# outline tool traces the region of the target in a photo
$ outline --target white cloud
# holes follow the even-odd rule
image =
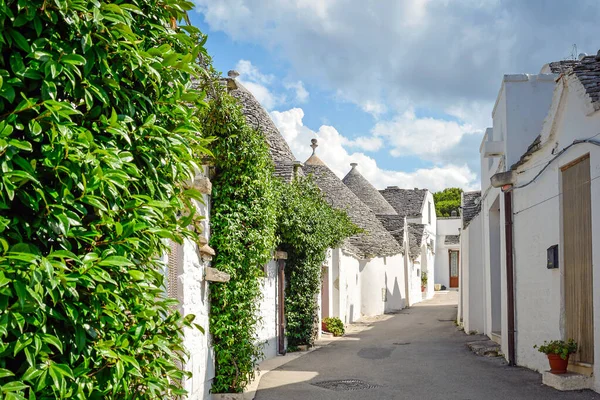
[[[243,79],[257,83],[260,83],[266,85],[270,84],[274,81],[275,77],[270,74],[264,74],[260,72],[258,68],[251,63],[251,61],[241,59],[236,65],[236,70],[240,75]]]
[[[377,137],[372,136],[370,137],[359,137],[351,140],[344,138],[344,145],[348,147],[355,148],[361,150],[373,152],[377,151],[381,149],[383,145],[383,141]]]
[[[299,160],[304,161],[311,155],[310,140],[317,137],[319,145],[317,151],[318,155],[338,177],[343,178],[350,168],[350,163],[356,162],[362,175],[376,187],[382,189],[388,186],[398,186],[408,188],[427,188],[434,191],[440,190],[446,187],[455,186],[467,189],[477,188],[476,175],[467,165],[456,165],[451,163],[430,168],[419,169],[413,172],[407,172],[386,170],[379,167],[375,159],[360,151],[354,152],[349,151],[348,147],[354,147],[362,138],[351,140],[343,136],[332,126],[323,125],[315,132],[303,124],[304,112],[300,107],[281,112],[276,111],[270,112],[273,120]]]
[[[362,109],[362,110],[376,117],[387,112],[387,107],[383,104],[375,102],[375,101],[368,100],[363,103],[359,105]]]
[[[287,83],[284,85],[286,89],[295,91],[295,98],[297,102],[303,103],[307,102],[307,101],[309,97],[309,92],[306,90],[302,81],[298,81],[294,83]]]
[[[211,30],[223,31],[235,40],[254,43],[273,50],[290,65],[298,78],[332,92],[338,92],[368,112],[381,113],[377,105],[384,105],[387,109],[404,111],[407,98],[418,108],[445,110],[461,102],[493,102],[503,73],[537,72],[544,63],[569,56],[573,42],[583,51],[595,54],[600,27],[596,19],[600,6],[597,0],[572,0],[567,8],[561,1],[546,1],[541,8],[538,1],[508,0],[464,0],[459,2],[446,0],[411,0],[395,1],[367,0],[360,2],[349,0],[195,0]],[[539,40],[552,36],[552,41]]]
[[[469,124],[462,124],[457,122],[427,117],[418,118],[413,110],[408,110],[391,120],[378,122],[371,131],[376,136],[386,138],[392,147],[390,152],[393,156],[416,155],[435,162],[439,161],[440,155],[458,144],[463,136],[477,131]]]

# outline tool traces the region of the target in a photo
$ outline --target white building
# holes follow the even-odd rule
[[[338,317],[345,323],[351,323],[363,316],[379,315],[390,309],[402,309],[406,295],[402,291],[404,284],[404,259],[403,250],[396,240],[384,227],[370,208],[359,199],[318,157],[313,151],[312,156],[305,162],[304,169],[305,174],[310,175],[315,183],[323,192],[326,198],[334,207],[347,212],[350,218],[364,233],[346,239],[341,247],[331,250],[324,272],[326,272],[321,299],[321,317]],[[316,139],[313,139],[313,150],[317,148]]]
[[[435,255],[435,283],[451,289],[459,287],[459,268],[461,256],[460,251],[460,240],[459,238],[461,226],[461,219],[458,215],[453,217],[437,217],[437,235]]]
[[[552,339],[576,339],[580,350],[570,358],[570,370],[593,376],[592,388],[600,392],[600,369],[595,361],[600,359],[600,330],[596,329],[600,316],[600,292],[596,289],[600,281],[600,187],[596,178],[600,177],[600,86],[600,57],[591,56],[566,66],[554,63],[543,68],[559,73],[550,108],[540,133],[518,163],[512,166],[511,173],[504,177],[512,183],[515,275],[515,287],[516,363],[540,371],[548,369],[544,355],[533,350],[533,345]]]
[[[600,241],[598,233],[600,225],[600,191],[596,179],[600,174],[600,142],[596,139],[600,133],[600,56],[573,61],[551,63],[543,67],[539,75],[511,75],[505,76],[494,112],[494,126],[486,132],[481,148],[482,162],[482,190],[479,215],[472,218],[461,234],[462,252],[470,255],[463,257],[460,313],[466,330],[478,330],[482,326],[485,333],[502,343],[502,351],[511,362],[541,371],[548,369],[546,357],[532,347],[546,340],[574,338],[579,344],[579,351],[570,358],[569,369],[593,378],[579,380],[581,387],[588,385],[600,391],[599,371],[594,360],[600,356],[596,340],[600,338],[600,330],[596,330],[600,316],[600,296],[594,289],[600,281],[600,271],[594,271],[600,263]],[[479,321],[480,311],[473,308],[479,301],[485,304],[483,325]],[[483,272],[483,293],[479,292],[480,272]],[[482,255],[475,249],[479,246],[483,247]],[[483,268],[477,267],[480,256]]]
[[[463,325],[465,332],[471,332],[484,333],[486,320],[485,315],[485,298],[486,294],[484,264],[483,259],[483,243],[482,220],[480,215],[481,205],[481,191],[461,193],[461,219],[462,227],[460,235],[460,257],[458,321]]]
[[[482,237],[481,241],[473,235],[469,235],[469,250],[478,244],[481,246],[483,255],[484,289],[481,298],[477,299],[467,286],[461,293],[472,301],[481,301],[485,306],[483,332],[501,345],[502,353],[509,357],[508,316],[507,310],[506,249],[504,242],[505,234],[504,197],[500,189],[492,187],[490,179],[495,173],[504,171],[518,160],[538,134],[551,103],[556,76],[552,73],[535,75],[521,74],[504,75],[493,112],[493,128],[487,129],[480,147],[481,163],[481,221]]]
[[[435,270],[435,258],[437,222],[433,194],[426,189],[401,189],[397,186],[392,186],[380,191],[385,199],[394,209],[400,217],[406,219],[407,227],[405,231],[408,244],[407,271],[407,287],[409,301],[408,305],[415,304],[425,298],[432,298],[434,294]],[[427,284],[421,293],[421,281],[423,271],[427,274]]]

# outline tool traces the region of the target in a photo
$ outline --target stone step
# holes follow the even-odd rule
[[[565,391],[589,389],[592,388],[592,378],[588,376],[576,373],[570,372],[563,374],[554,374],[549,371],[545,371],[542,375],[542,380],[543,384],[554,388],[558,390]]]
[[[471,351],[480,356],[493,357],[502,356],[500,345],[492,340],[482,340],[480,341],[470,342],[466,345]]]

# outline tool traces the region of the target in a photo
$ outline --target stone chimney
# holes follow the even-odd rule
[[[353,171],[355,169],[358,164],[359,163],[350,163],[350,165]]]

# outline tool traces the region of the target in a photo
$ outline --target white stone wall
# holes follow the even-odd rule
[[[334,286],[339,292],[339,313],[338,317],[346,324],[355,322],[361,317],[362,301],[361,290],[362,286],[360,268],[360,260],[342,250],[339,253],[339,273],[334,282]]]
[[[278,261],[272,260],[264,267],[265,275],[261,283],[261,296],[259,310],[259,315],[261,319],[261,323],[257,328],[257,335],[259,343],[261,344],[264,355],[264,359],[268,359],[277,356],[278,352],[278,281],[277,277],[278,271]]]
[[[437,232],[436,239],[435,262],[435,272],[434,283],[443,285],[447,288],[449,288],[450,265],[449,250],[460,250],[460,244],[452,245],[445,245],[445,237],[448,235],[460,235],[461,220],[459,216],[455,218],[443,218],[437,219]]]
[[[562,155],[533,183],[525,188],[515,190],[513,196],[515,248],[516,314],[516,355],[518,364],[540,371],[547,369],[547,361],[543,355],[531,347],[546,340],[564,338],[564,296],[562,291],[563,277],[561,209],[561,167],[586,154],[590,154],[592,220],[594,309],[595,359],[600,361],[600,288],[600,210],[600,174],[600,147],[587,144],[575,145]],[[566,87],[558,86],[555,92],[553,107],[542,132],[542,149],[520,168],[517,185],[530,181],[550,159],[554,148],[561,150],[577,139],[593,138],[600,130],[600,112],[590,112],[588,100],[582,92],[580,83],[575,78],[568,78]],[[559,269],[547,270],[546,265],[546,249],[555,244],[559,245]],[[594,365],[594,390],[600,391],[600,362]]]
[[[186,370],[192,372],[193,376],[185,382],[185,387],[189,394],[188,399],[195,400],[208,399],[211,382],[214,377],[214,353],[210,346],[209,323],[209,283],[203,280],[204,270],[209,264],[202,261],[198,255],[197,246],[188,240],[184,242],[182,262],[183,270],[179,278],[182,288],[182,303],[181,308],[184,315],[193,314],[197,317],[193,321],[205,329],[205,334],[196,329],[185,328],[184,344],[190,355]]]
[[[193,373],[192,378],[185,381],[184,385],[189,394],[187,399],[194,400],[210,399],[209,391],[214,374],[214,353],[210,345],[209,322],[209,283],[204,280],[205,268],[211,265],[209,261],[201,258],[197,245],[189,240],[185,240],[180,249],[177,268],[178,280],[177,296],[180,301],[180,311],[185,315],[192,314],[196,316],[194,322],[203,327],[205,334],[196,329],[186,328],[184,332],[184,344],[190,356],[185,369]],[[198,213],[204,217],[203,226],[203,235],[207,240],[210,235],[210,199],[209,195],[204,195],[204,204],[195,201]]]
[[[485,281],[484,276],[482,220],[481,214],[472,219],[468,227],[461,232],[461,241],[460,284],[459,289],[461,302],[460,303],[460,315],[464,326],[465,332],[472,332],[485,333],[485,302],[481,300],[485,298]]]
[[[399,254],[394,256],[384,258],[385,283],[386,293],[386,299],[384,309],[385,312],[390,312],[400,310],[407,306],[404,264],[405,264],[405,255]]]

